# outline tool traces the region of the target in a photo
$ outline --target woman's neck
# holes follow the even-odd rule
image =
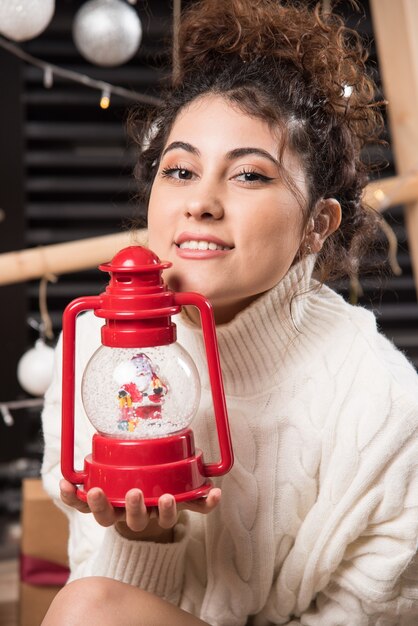
[[[222,303],[212,304],[215,322],[217,326],[229,323],[236,317],[236,315],[245,309],[249,305],[264,294],[261,293],[233,303]],[[192,306],[185,306],[186,313],[189,320],[199,327],[201,326],[200,316],[198,310]]]
[[[218,325],[216,329],[225,389],[229,394],[237,395],[258,393],[261,389],[272,388],[281,380],[292,372],[295,361],[304,360],[307,354],[317,351],[317,345],[321,340],[321,334],[318,329],[318,318],[315,301],[319,284],[311,279],[315,258],[311,255],[292,268],[277,286],[262,295],[237,314],[231,322]],[[203,388],[210,388],[206,364],[206,351],[200,327],[193,323],[184,310],[178,321],[174,320],[178,326],[178,341],[192,356],[198,368]],[[321,304],[320,316],[325,326],[332,323],[333,310],[325,303],[325,310]],[[310,350],[313,343],[315,350]]]

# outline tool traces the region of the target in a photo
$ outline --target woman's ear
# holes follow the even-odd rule
[[[308,228],[306,234],[305,241],[309,246],[312,253],[318,253],[321,249],[327,237],[337,230],[341,222],[341,207],[339,202],[333,198],[321,199],[317,204],[314,216],[309,221]]]

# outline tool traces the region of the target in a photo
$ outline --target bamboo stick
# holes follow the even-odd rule
[[[101,263],[108,261],[121,249],[130,245],[146,245],[147,239],[147,230],[141,230],[118,233],[110,235],[39,247],[13,252],[5,253],[0,256],[0,285],[4,285],[39,278],[49,274],[58,275],[63,273],[74,272],[96,267]]]
[[[392,206],[412,202],[418,199],[418,171],[410,174],[402,176],[394,176],[379,180],[373,181],[366,186],[363,197],[365,204],[378,211],[383,212]]]
[[[418,168],[418,111],[417,107],[418,95],[418,2],[413,0],[370,0],[380,68],[386,97],[389,103],[388,110],[397,169],[401,176]],[[409,247],[416,288],[418,289],[418,200],[416,195],[406,207],[405,216]]]
[[[147,233],[146,229],[134,231],[114,234],[59,244],[55,244],[18,251],[0,254],[0,286],[3,285],[41,278],[49,274],[56,275],[90,269],[111,259],[117,251],[128,245],[147,245]],[[389,177],[378,181],[374,181],[366,187],[364,197],[366,204],[377,211],[383,211],[391,206],[418,199],[418,172],[405,176]]]

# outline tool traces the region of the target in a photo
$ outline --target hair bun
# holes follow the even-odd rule
[[[238,56],[243,61],[248,62],[257,57],[277,54],[277,47],[282,48],[279,40],[286,38],[277,28],[277,23],[282,7],[276,1],[266,0],[202,0],[183,13],[179,34],[179,52],[181,68],[181,77],[195,70],[201,71],[203,67],[210,67],[217,66],[221,63],[230,62],[232,55]]]
[[[345,27],[342,17],[332,13],[322,14],[319,5],[313,10],[305,3],[295,1],[283,4],[275,0],[200,0],[184,12],[179,32],[179,59],[180,67],[175,81],[178,86],[190,75],[204,71],[208,76],[219,72],[234,60],[246,63],[261,60],[278,64],[289,63],[303,75],[305,81],[336,111],[345,111],[347,99],[345,90],[350,86],[351,104],[363,106],[369,104],[372,94],[368,88],[364,63],[368,55],[357,33]]]

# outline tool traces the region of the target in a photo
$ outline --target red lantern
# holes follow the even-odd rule
[[[160,273],[172,264],[163,262],[152,252],[138,245],[122,249],[109,263],[98,268],[110,273],[110,282],[103,294],[75,299],[66,307],[63,317],[63,376],[62,445],[61,464],[63,476],[78,487],[77,496],[86,501],[86,493],[93,487],[101,487],[114,506],[124,506],[126,492],[132,488],[142,489],[147,506],[155,506],[163,493],[172,493],[178,502],[205,496],[212,486],[210,477],[226,474],[234,463],[218,353],[212,307],[204,297],[195,293],[175,293],[164,284]],[[197,307],[200,314],[207,359],[221,459],[216,463],[204,463],[201,449],[195,449],[193,433],[189,426],[199,402],[200,384],[196,368],[190,356],[176,341],[176,327],[171,318],[186,305]],[[75,326],[77,314],[86,310],[93,310],[95,315],[105,320],[101,333],[102,345],[90,359],[83,376],[82,397],[86,413],[97,432],[93,437],[91,454],[86,457],[83,471],[75,471],[74,465]]]

